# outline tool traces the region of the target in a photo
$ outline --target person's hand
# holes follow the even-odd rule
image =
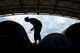
[[[33,28],[29,31],[31,31],[35,28]]]

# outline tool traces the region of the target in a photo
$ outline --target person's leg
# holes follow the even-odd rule
[[[41,35],[39,33],[39,37],[38,38],[40,43],[41,39]]]
[[[34,43],[36,46],[37,42],[37,36],[36,38],[37,35],[35,31],[34,33],[34,41],[35,41]]]
[[[40,42],[41,38],[40,34],[41,28],[42,27],[36,27],[34,31],[34,36],[35,44],[37,44],[37,40],[39,40]]]

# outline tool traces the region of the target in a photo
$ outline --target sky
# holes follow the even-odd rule
[[[43,39],[47,34],[52,33],[61,33],[70,26],[75,23],[80,22],[79,20],[71,19],[67,17],[56,16],[54,15],[55,16],[51,15],[14,15],[10,16],[0,17],[0,22],[7,20],[12,20],[17,22],[21,24],[24,28],[25,29],[28,36],[30,40],[30,41],[34,43],[34,31],[31,31],[30,33],[30,29],[34,26],[28,22],[26,22],[25,23],[24,18],[28,16],[28,17],[33,18],[35,18],[41,21],[43,25],[41,32],[41,39]]]

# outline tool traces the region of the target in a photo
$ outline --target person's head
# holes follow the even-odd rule
[[[27,22],[29,22],[29,17],[26,17],[25,20]]]

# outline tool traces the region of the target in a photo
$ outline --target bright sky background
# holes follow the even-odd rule
[[[25,22],[24,19],[24,18],[28,16],[28,17],[35,18],[41,21],[43,25],[41,32],[41,37],[44,38],[47,34],[52,33],[57,33],[55,32],[60,33],[61,33],[67,28],[71,25],[75,23],[80,22],[79,20],[72,19],[68,18],[66,18],[59,16],[55,16],[51,15],[53,16],[49,15],[14,15],[12,16],[0,17],[0,22],[3,21],[8,20],[12,20],[17,22],[21,24],[25,29],[27,33],[29,38],[31,41],[32,42],[34,42],[34,38],[33,34],[34,36],[34,32],[33,30],[30,34],[29,32],[32,27],[33,27],[29,22]]]

